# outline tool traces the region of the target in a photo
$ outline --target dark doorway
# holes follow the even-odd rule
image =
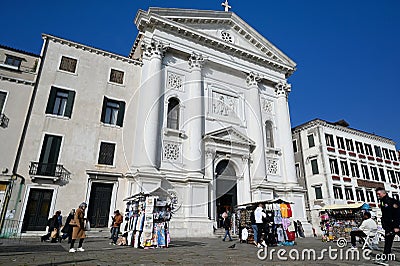
[[[222,160],[216,167],[216,203],[215,201],[216,207],[217,223],[218,227],[222,227],[222,214],[226,211],[228,211],[228,214],[232,214],[233,209],[237,204],[237,181],[236,172],[231,162],[227,160]]]
[[[91,193],[90,194],[88,214],[88,218],[91,224],[91,227],[108,227],[109,216],[109,212],[113,187],[113,184],[99,183],[92,183]]]
[[[27,206],[26,207],[22,229],[23,232],[30,231],[45,231],[47,224],[53,192],[53,190],[31,189],[29,194]]]

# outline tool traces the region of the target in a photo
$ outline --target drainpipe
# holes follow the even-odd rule
[[[19,178],[21,179],[20,186],[15,206],[15,210],[17,209],[21,196],[22,189],[25,184],[25,179],[22,175],[18,174],[18,168],[20,161],[21,156],[24,143],[26,136],[29,123],[32,112],[37,90],[43,67],[43,62],[46,55],[49,41],[46,37],[44,46],[40,57],[40,61],[39,68],[35,84],[33,89],[32,96],[30,101],[26,118],[24,124],[16,155],[13,167],[10,185],[8,186],[3,205],[2,211],[0,215],[0,234],[2,230],[8,206],[12,193],[13,186],[15,181]]]

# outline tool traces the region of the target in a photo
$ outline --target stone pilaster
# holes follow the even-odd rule
[[[275,92],[277,97],[276,116],[276,121],[277,127],[279,131],[279,136],[281,145],[283,165],[282,174],[284,178],[285,183],[293,185],[298,183],[295,168],[294,154],[292,140],[291,127],[289,111],[288,100],[288,96],[291,90],[291,86],[285,82],[279,82],[275,87]]]
[[[242,156],[243,170],[243,176],[244,186],[243,185],[244,192],[242,196],[243,202],[244,203],[250,202],[252,201],[251,192],[251,180],[249,170],[249,165],[250,155],[244,155]]]
[[[190,71],[186,85],[187,91],[189,95],[188,99],[185,103],[185,115],[186,121],[183,122],[187,138],[184,142],[184,148],[185,168],[190,172],[194,172],[199,173],[203,172],[204,164],[203,151],[204,149],[202,141],[202,137],[204,133],[204,128],[203,124],[204,114],[203,86],[202,79],[202,68],[205,62],[205,58],[201,55],[192,52],[188,60],[188,63]]]
[[[263,129],[264,121],[262,121],[260,98],[258,83],[261,80],[258,74],[252,72],[247,75],[246,80],[247,85],[248,89],[245,95],[246,97],[246,108],[249,112],[246,112],[247,128],[247,133],[250,139],[251,139],[257,143],[256,147],[251,155],[253,159],[250,170],[250,174],[252,179],[251,182],[254,185],[263,181],[266,177],[265,159]]]
[[[160,152],[162,147],[160,134],[162,125],[161,108],[163,108],[162,61],[163,57],[168,47],[159,41],[153,40],[142,43],[143,58],[142,77],[142,82],[140,87],[138,105],[139,103],[135,139],[135,143],[133,161],[133,168],[152,170],[159,168],[161,156]]]

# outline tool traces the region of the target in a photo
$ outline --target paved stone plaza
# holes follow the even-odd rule
[[[275,247],[276,250],[283,248],[288,252],[282,255],[288,257],[287,261],[278,260],[277,251],[273,255],[273,263],[269,259],[263,260],[258,259],[257,254],[258,249],[249,244],[242,244],[237,241],[229,242],[222,242],[220,238],[207,238],[173,239],[169,248],[165,249],[152,249],[148,250],[136,249],[126,246],[110,246],[108,238],[96,237],[87,238],[84,244],[85,252],[67,253],[69,247],[67,243],[41,243],[38,236],[37,238],[5,239],[0,239],[0,265],[124,265],[141,264],[145,265],[206,264],[213,265],[217,264],[252,265],[322,265],[326,266],[333,265],[375,265],[370,261],[362,259],[361,248],[359,261],[350,260],[330,259],[327,251],[323,260],[300,260],[303,249],[315,249],[318,258],[322,249],[339,249],[336,243],[323,243],[318,239],[310,238],[298,239],[294,247]],[[390,262],[390,265],[400,265],[400,243],[395,241],[393,250],[398,257],[396,261]],[[291,260],[288,253],[292,249],[297,249],[300,254],[299,260]],[[377,252],[373,252],[369,257],[374,258]],[[236,243],[233,249],[227,248]],[[335,253],[340,254],[340,250]],[[291,255],[295,256],[294,251]],[[348,246],[343,251],[347,250]]]

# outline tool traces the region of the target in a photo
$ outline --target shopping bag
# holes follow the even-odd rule
[[[91,230],[90,223],[88,220],[86,220],[84,226],[84,230],[86,231],[90,231]]]
[[[58,234],[58,230],[55,228],[51,233],[50,237],[53,238],[57,238]]]

